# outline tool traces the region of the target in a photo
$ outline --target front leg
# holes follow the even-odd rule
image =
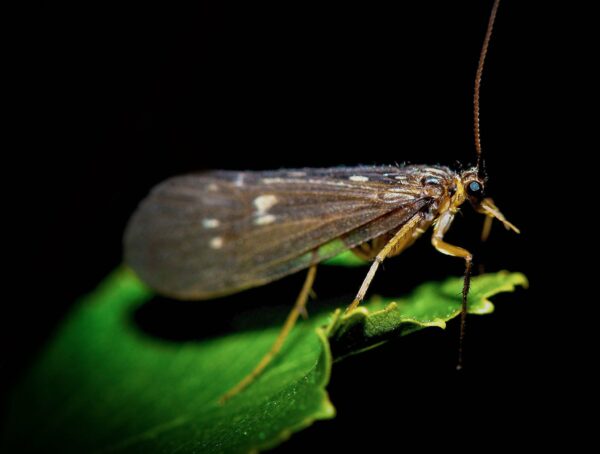
[[[455,257],[459,257],[465,259],[465,270],[462,294],[461,323],[459,346],[459,355],[457,369],[462,369],[463,355],[462,348],[464,339],[466,323],[467,307],[467,298],[470,287],[470,279],[473,256],[469,251],[458,246],[452,245],[443,241],[443,237],[449,228],[454,218],[454,214],[449,210],[441,215],[435,225],[432,240],[432,245],[441,253]]]

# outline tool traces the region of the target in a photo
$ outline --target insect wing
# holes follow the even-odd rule
[[[171,178],[156,187],[134,213],[125,234],[125,258],[144,281],[161,293],[181,299],[203,299],[231,293],[272,281],[337,254],[348,248],[382,234],[402,224],[426,204],[415,184],[399,181],[403,173],[397,167],[362,168],[350,168],[289,170],[269,172],[241,172],[219,171]]]

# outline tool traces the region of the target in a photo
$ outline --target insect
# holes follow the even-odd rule
[[[305,283],[274,345],[252,372],[223,398],[229,398],[248,386],[264,369],[281,348],[287,335],[304,309],[315,278],[317,264],[348,249],[373,263],[348,311],[358,306],[363,299],[378,268],[385,259],[400,254],[432,226],[432,245],[441,253],[460,258],[465,262],[461,325],[461,344],[463,337],[473,255],[468,250],[444,241],[444,237],[461,205],[468,200],[476,211],[486,216],[483,235],[487,237],[493,218],[498,219],[506,228],[519,232],[503,215],[490,198],[485,197],[486,179],[483,174],[479,124],[479,93],[484,63],[499,2],[495,0],[490,17],[476,74],[474,102],[474,123],[477,163],[474,167],[458,172],[442,166],[411,165],[407,166],[344,167],[321,169],[310,168],[269,171],[213,171],[174,177],[156,186],[134,213],[127,227],[124,240],[126,261],[145,282],[160,293],[177,299],[200,300],[222,296],[265,284],[308,267]]]

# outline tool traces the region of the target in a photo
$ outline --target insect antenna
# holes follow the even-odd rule
[[[480,105],[480,89],[485,60],[492,34],[493,28],[499,5],[500,0],[494,0],[481,51],[475,79],[474,98],[474,133],[475,145],[477,156],[477,171],[479,176],[483,176],[484,166],[482,158],[479,117]],[[459,355],[458,359],[457,370],[462,369],[463,363],[463,347],[466,328],[467,302],[467,298],[470,288],[471,266],[471,261],[467,260],[466,265],[462,295],[461,318],[459,345]]]
[[[500,0],[495,0],[493,5],[488,24],[487,29],[481,51],[475,79],[474,94],[474,133],[475,145],[477,156],[477,165],[478,173],[481,177],[484,169],[484,165],[482,161],[482,154],[480,128],[480,122],[479,118],[480,112],[480,90],[485,60],[492,34],[494,24]]]

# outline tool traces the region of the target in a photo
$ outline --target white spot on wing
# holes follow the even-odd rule
[[[287,174],[291,177],[301,177],[306,176],[306,172],[302,171],[292,171]]]
[[[212,249],[219,249],[223,247],[224,242],[222,237],[218,236],[211,239],[209,244]]]
[[[369,177],[354,175],[349,177],[349,180],[356,182],[364,182],[369,181]]]
[[[265,214],[267,215],[262,215],[256,218],[254,222],[257,225],[264,225],[269,224],[274,222],[276,218],[274,215],[270,214]]]
[[[207,188],[209,190],[207,191],[216,192],[218,189],[218,185],[214,183],[210,183]]]
[[[276,204],[278,200],[276,196],[271,194],[262,195],[255,198],[253,203],[256,208],[256,215],[259,216],[266,214],[270,208]]]
[[[211,229],[216,228],[220,225],[220,221],[216,219],[203,219],[202,223],[204,228]]]
[[[317,184],[333,186],[344,187],[352,187],[352,185],[350,185],[341,181],[337,181],[317,180],[308,180],[309,183],[313,184]]]
[[[260,181],[262,181],[262,183],[266,184],[281,183],[286,182],[286,179],[280,178],[264,178]]]
[[[244,185],[244,180],[245,176],[244,173],[238,173],[234,182],[234,185],[237,187],[243,187]]]

